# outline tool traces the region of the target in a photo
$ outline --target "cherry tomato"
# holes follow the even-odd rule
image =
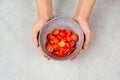
[[[67,49],[70,47],[69,43],[65,43],[65,44],[64,48]]]
[[[56,30],[53,30],[52,34],[56,36],[57,35],[59,34],[59,30],[58,29],[54,29]]]
[[[72,52],[76,49],[73,47],[70,49],[66,49],[65,54],[67,56],[71,54],[71,52]]]
[[[60,40],[64,38],[59,35],[57,35],[57,38]]]
[[[64,57],[70,55],[75,49],[75,44],[78,39],[78,35],[73,32],[75,31],[69,30],[62,30],[57,29],[53,30],[53,32],[47,35],[47,38],[48,40],[46,44],[46,50],[52,54],[59,57]]]
[[[75,44],[75,41],[71,41],[69,43],[71,49]]]
[[[70,48],[70,53],[75,50],[75,47],[71,47],[73,48]]]
[[[48,41],[52,44],[57,44],[59,41],[59,39],[57,38],[52,38],[52,39]]]
[[[67,38],[65,37],[60,40],[63,40],[65,42],[67,42]]]
[[[66,42],[72,41],[70,40],[72,39],[68,36],[65,37],[61,39]]]
[[[71,35],[71,40],[77,41],[78,39],[78,35],[74,33],[74,34]]]
[[[70,49],[66,49],[65,54],[67,57],[70,53]]]
[[[65,46],[65,42],[63,41],[61,41],[57,44],[61,47],[64,47]]]
[[[56,44],[53,44],[53,48],[55,51],[59,51],[60,47]]]
[[[75,49],[75,47],[71,47],[73,48],[70,48],[70,50],[67,54],[67,56],[71,54]]]
[[[70,36],[72,33],[70,30],[66,30],[67,36]]]
[[[60,35],[62,38],[66,36],[67,32],[66,34],[66,30],[59,30],[59,34],[57,35]]]
[[[52,35],[54,34],[51,34],[51,33],[47,35],[47,39],[49,40],[54,38],[56,37]]]
[[[60,50],[61,50],[63,55],[65,55],[65,53],[66,49],[64,48],[60,48]]]
[[[67,38],[66,36],[67,42],[71,41],[71,38],[67,36]]]
[[[49,52],[53,52],[53,46],[51,44],[47,44],[46,47],[47,51]]]
[[[63,57],[64,55],[63,56],[62,52],[55,52],[52,54],[59,57]]]

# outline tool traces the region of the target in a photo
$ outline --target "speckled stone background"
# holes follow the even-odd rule
[[[120,80],[120,0],[97,0],[92,13],[89,20],[92,30],[92,35],[91,42],[89,46],[81,55],[81,56],[74,61],[73,62],[69,60],[65,61],[58,61],[54,60],[48,61],[44,58],[41,55],[37,49],[34,45],[31,37],[32,25],[36,22],[37,18],[37,15],[36,4],[35,0],[0,0],[0,80]],[[58,17],[67,17],[71,18],[75,12],[78,1],[79,0],[53,0],[53,3],[54,15]]]

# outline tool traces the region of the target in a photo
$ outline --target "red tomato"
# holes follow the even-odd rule
[[[60,50],[61,50],[63,55],[65,55],[65,53],[66,49],[64,48],[60,48]]]
[[[67,36],[69,36],[73,33],[69,30],[66,30],[67,34]]]
[[[65,43],[65,44],[64,48],[67,49],[70,47],[69,43]]]
[[[70,55],[75,49],[75,47],[71,47],[73,48],[70,48],[70,52],[66,55]]]
[[[71,54],[75,49],[75,44],[78,39],[78,35],[73,32],[74,31],[68,30],[62,30],[57,29],[53,30],[53,32],[47,35],[47,38],[48,40],[46,44],[46,50],[56,56],[61,57],[67,56]]]
[[[59,39],[57,38],[52,38],[52,39],[48,41],[52,44],[57,44],[59,41]]]
[[[53,44],[53,48],[55,51],[59,51],[60,47],[56,44]]]
[[[59,30],[59,34],[57,35],[60,35],[62,38],[66,36],[67,32],[66,34],[66,30]]]
[[[59,30],[57,29],[56,29],[51,33],[56,36],[57,35],[59,34]]]
[[[60,41],[62,38],[64,38],[59,35],[57,35],[57,37]]]
[[[70,53],[75,50],[75,47],[71,47],[73,48],[70,48]]]
[[[53,52],[53,46],[51,44],[47,44],[46,47],[47,51],[49,52]]]
[[[67,38],[66,37],[61,39],[64,40],[62,41],[67,42]]]
[[[70,53],[70,49],[66,49],[65,54],[67,57]]]
[[[75,44],[76,42],[75,41],[70,41],[69,43],[71,49]]]
[[[68,36],[65,37],[61,39],[66,42],[72,41],[70,40],[72,39]]]
[[[58,44],[59,47],[64,47],[65,46],[65,42],[64,41],[60,41]]]
[[[72,52],[76,49],[73,47],[70,49],[66,49],[65,54],[67,56],[71,54],[71,52]]]
[[[71,40],[77,41],[78,39],[78,35],[74,33],[74,34],[71,35]]]
[[[70,37],[66,37],[67,41],[67,42],[71,41],[71,38]]]
[[[62,52],[55,52],[52,54],[59,57],[63,57],[64,55],[63,56]]]
[[[56,37],[52,35],[54,34],[51,34],[51,33],[47,35],[47,39],[49,40],[54,38]]]

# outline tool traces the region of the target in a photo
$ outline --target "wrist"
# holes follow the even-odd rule
[[[77,19],[84,20],[88,21],[88,17],[81,15],[75,15],[73,18],[73,19]]]
[[[50,18],[46,17],[42,18],[38,18],[38,21],[41,20],[44,22],[48,21]]]
[[[41,20],[45,22],[53,18],[53,16],[49,16],[51,17],[40,17],[39,16],[38,21]]]
[[[88,22],[88,19],[80,16],[78,17],[79,16],[74,16],[73,19],[74,20],[77,22],[81,23],[84,22]]]

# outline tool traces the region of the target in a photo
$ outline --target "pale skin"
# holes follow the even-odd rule
[[[84,50],[85,50],[90,42],[91,32],[90,26],[88,21],[89,19],[89,17],[93,7],[96,0],[80,0],[77,7],[75,14],[73,17],[73,21],[74,19],[81,27],[84,33],[85,37],[85,39],[83,47],[77,55],[76,55],[72,58],[71,59],[71,60],[75,60],[83,51]],[[34,43],[37,47],[42,55],[48,60],[52,59],[44,53],[38,43],[38,35],[41,29],[45,23],[49,20],[53,18],[52,4],[52,0],[36,0],[37,7],[38,13],[38,19],[34,26],[33,25],[32,32],[32,38],[34,42]]]

